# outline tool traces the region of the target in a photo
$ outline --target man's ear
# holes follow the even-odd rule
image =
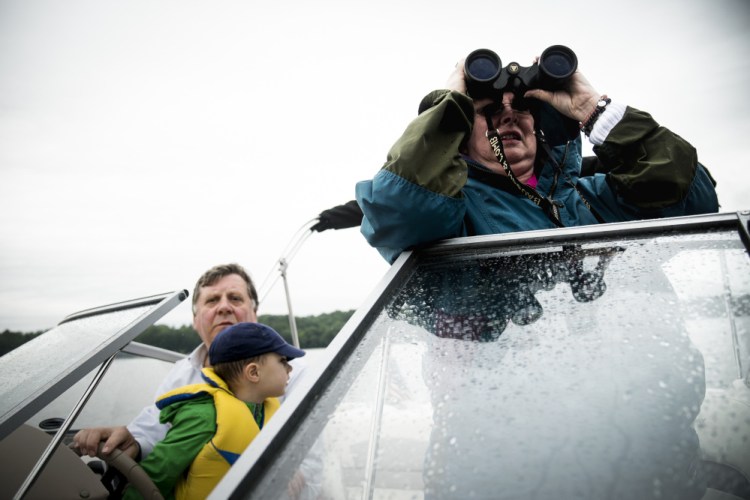
[[[255,383],[259,381],[259,368],[257,363],[253,362],[246,364],[243,370],[243,374],[247,380]]]

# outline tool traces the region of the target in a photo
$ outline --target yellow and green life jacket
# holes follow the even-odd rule
[[[217,484],[256,436],[260,430],[250,409],[246,403],[236,398],[227,385],[211,368],[204,368],[201,373],[206,383],[195,384],[181,387],[165,393],[155,403],[160,410],[174,403],[208,395],[213,397],[216,414],[216,431],[212,439],[205,444],[175,487],[175,496],[177,500],[207,497]],[[264,426],[281,405],[277,398],[267,398],[263,403],[264,416],[262,421]]]

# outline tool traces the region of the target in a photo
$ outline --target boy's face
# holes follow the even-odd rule
[[[262,362],[258,363],[258,391],[263,393],[264,398],[269,397],[280,397],[285,393],[286,387],[289,380],[289,373],[293,370],[289,364],[287,358],[276,353],[271,352],[264,355]]]

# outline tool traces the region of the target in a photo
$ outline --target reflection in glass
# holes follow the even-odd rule
[[[566,247],[527,248],[424,259],[374,322],[353,356],[344,365],[260,486],[260,497],[277,497],[294,470],[316,471],[306,494],[330,498],[623,498],[700,499],[711,487],[743,497],[748,482],[735,470],[750,466],[746,450],[750,449],[749,328],[750,269],[746,252],[732,232],[616,241]]]
[[[153,403],[158,386],[174,365],[173,363],[150,358],[119,353],[111,366],[73,424],[73,429],[118,425],[127,425],[143,407]],[[96,371],[94,370],[72,386],[48,405],[28,420],[29,425],[35,426],[46,419],[66,417],[89,385]]]

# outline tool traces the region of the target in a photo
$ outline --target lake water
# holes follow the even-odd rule
[[[137,415],[144,406],[152,404],[159,385],[172,367],[172,363],[136,356],[120,354],[111,366],[72,427],[76,429],[101,426],[126,425]],[[36,426],[42,421],[49,418],[65,418],[74,407],[93,377],[92,372],[45,408],[28,420],[29,424]],[[325,349],[307,349],[305,358],[308,370],[324,355]]]

